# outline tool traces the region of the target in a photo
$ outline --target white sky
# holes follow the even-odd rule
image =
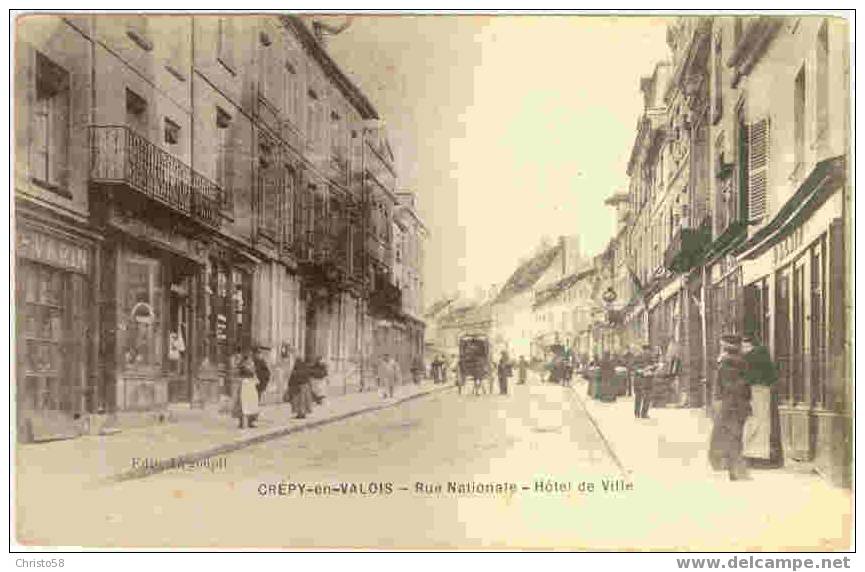
[[[585,254],[595,254],[603,248],[614,231],[614,211],[602,201],[616,190],[627,188],[626,165],[642,106],[639,77],[650,74],[656,62],[668,58],[664,18],[639,16],[355,16],[349,29],[330,40],[328,50],[370,98],[387,124],[397,161],[400,187],[418,192],[421,212],[433,233],[426,246],[425,298],[428,303],[448,291],[474,292],[476,288],[503,283],[522,258],[530,253],[545,235],[580,234]]]

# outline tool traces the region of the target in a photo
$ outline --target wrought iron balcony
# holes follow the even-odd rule
[[[349,246],[347,233],[342,233],[328,224],[313,230],[306,230],[300,233],[297,242],[296,250],[299,260],[302,264],[316,266],[328,271],[330,275],[335,271],[343,276],[347,275],[349,267]]]
[[[370,292],[369,303],[369,310],[371,315],[375,317],[392,319],[399,318],[402,314],[402,293],[401,289],[384,276],[380,274],[376,277],[374,289]]]
[[[711,240],[709,228],[704,225],[698,228],[680,228],[673,237],[664,255],[664,266],[674,272],[686,272],[697,266]]]
[[[189,217],[208,227],[218,228],[220,224],[220,210],[222,190],[218,185],[195,171],[189,166],[126,126],[91,126],[90,134],[91,156],[90,181],[99,183],[121,185],[133,190],[181,214]]]

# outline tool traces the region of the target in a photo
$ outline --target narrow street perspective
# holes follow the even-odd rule
[[[206,12],[81,13],[18,13],[14,20],[14,355],[12,361],[13,543],[20,548],[335,549],[356,550],[841,551],[853,542],[853,341],[850,22],[845,14],[506,14]]]

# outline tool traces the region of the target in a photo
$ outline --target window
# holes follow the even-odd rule
[[[126,91],[126,113],[127,125],[131,127],[141,134],[147,135],[148,120],[147,117],[147,101],[138,94],[127,88]]]
[[[285,82],[285,112],[288,118],[296,124],[299,122],[300,106],[300,83],[296,68],[290,61],[286,61],[284,78]]]
[[[769,145],[769,120],[766,118],[749,125],[748,160],[748,215],[750,221],[759,221],[765,216],[767,209],[766,200],[767,196]]]
[[[817,37],[816,72],[816,84],[817,89],[816,98],[816,122],[815,139],[819,141],[825,138],[829,125],[829,91],[828,52],[829,48],[828,41],[828,23],[825,19],[821,24]]]
[[[293,247],[294,235],[294,227],[295,205],[297,182],[297,172],[290,166],[286,166],[282,206],[282,241],[283,247],[289,249]]]
[[[180,138],[180,126],[170,119],[165,117],[164,122],[164,142],[169,145],[178,145]]]
[[[234,158],[231,147],[231,132],[232,116],[221,108],[217,106],[215,119],[217,140],[216,167],[216,182],[222,188],[223,209],[230,211],[233,209],[233,162]]]
[[[281,183],[279,175],[279,164],[275,142],[262,137],[259,141],[258,170],[258,218],[260,232],[273,239],[277,238],[276,220],[279,204],[279,196],[281,192]]]
[[[66,188],[68,176],[68,158],[70,131],[70,93],[68,72],[37,51],[35,66],[35,97],[32,120],[32,132],[30,154],[30,169],[33,180],[52,190],[58,191]]]
[[[162,266],[159,260],[135,254],[129,254],[125,259],[121,275],[125,282],[118,319],[120,323],[118,328],[119,344],[123,353],[122,362],[127,368],[154,368],[162,365],[162,294]]]
[[[723,79],[722,46],[722,36],[720,32],[716,35],[714,47],[713,62],[713,87],[712,122],[717,123],[720,119],[722,115],[723,97],[722,99]]]
[[[279,82],[278,75],[279,71],[274,64],[275,55],[274,49],[270,47],[270,43],[261,42],[259,50],[259,95],[265,99],[268,104],[277,104],[277,86]]]
[[[805,144],[806,82],[804,63],[796,77],[794,87],[794,107],[793,111],[794,119],[794,167],[793,176],[798,177],[804,164]]]
[[[744,212],[747,207],[747,194],[749,175],[748,171],[749,147],[748,126],[746,122],[744,105],[740,105],[737,112],[736,131],[737,153],[736,161],[738,177],[735,193],[731,187],[727,202],[728,211],[727,216],[727,226],[744,218]]]
[[[323,108],[317,92],[309,88],[308,93],[306,134],[309,142],[312,146],[317,147],[322,143],[323,135],[322,131],[323,127]]]
[[[218,61],[233,75],[236,73],[235,48],[236,39],[235,36],[235,20],[231,17],[220,17],[218,21],[217,54]]]

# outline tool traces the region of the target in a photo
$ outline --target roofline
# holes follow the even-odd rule
[[[295,32],[305,49],[317,62],[326,74],[333,79],[335,84],[342,93],[357,110],[363,119],[380,119],[378,112],[366,96],[345,74],[316,39],[314,35],[297,15],[283,14],[279,18],[286,27]]]

